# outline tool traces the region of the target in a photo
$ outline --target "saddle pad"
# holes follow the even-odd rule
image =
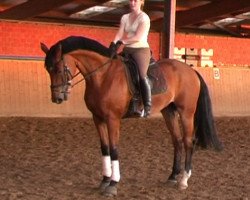
[[[161,69],[157,63],[157,62],[154,63],[149,65],[148,72],[147,72],[151,85],[151,91],[152,95],[160,94],[166,92],[167,88],[167,85],[166,80],[161,71]]]
[[[149,65],[149,66],[147,74],[150,81],[151,90],[151,94],[154,95],[164,93],[167,89],[167,84],[160,67],[158,66],[157,62],[154,62]],[[122,60],[125,64],[125,70],[127,78],[128,85],[131,93],[134,96],[140,96],[140,91],[139,74],[138,69],[136,66],[135,62],[127,59]]]

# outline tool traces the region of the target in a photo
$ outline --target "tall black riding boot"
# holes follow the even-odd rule
[[[149,116],[151,108],[151,90],[149,82],[148,77],[147,77],[140,79],[140,81],[141,92],[144,108],[144,117],[145,117]]]
[[[142,110],[140,110],[140,105],[141,101],[140,97],[138,98],[134,97],[132,100],[131,111],[132,109],[132,115],[136,117],[138,117],[142,116]]]

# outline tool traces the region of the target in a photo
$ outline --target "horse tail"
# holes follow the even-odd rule
[[[212,111],[212,106],[208,88],[204,80],[200,74],[196,71],[200,81],[200,92],[197,104],[197,106],[194,118],[195,136],[196,145],[206,149],[211,148],[216,149],[214,150],[220,151],[224,148],[218,137],[216,129],[214,122],[214,119]]]

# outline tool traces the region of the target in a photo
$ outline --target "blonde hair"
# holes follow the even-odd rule
[[[145,0],[141,0],[141,10],[143,10],[145,2]]]

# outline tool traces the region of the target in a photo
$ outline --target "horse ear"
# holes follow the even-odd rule
[[[40,43],[41,50],[42,50],[46,55],[49,50],[47,46],[43,43]]]
[[[62,56],[62,45],[60,44],[58,44],[56,50],[56,55],[55,53],[56,60],[60,60]]]

